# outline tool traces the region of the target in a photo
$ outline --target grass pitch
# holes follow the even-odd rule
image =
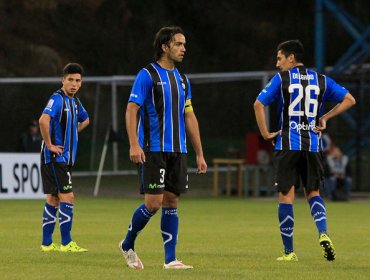
[[[127,268],[117,247],[119,241],[123,239],[134,209],[142,202],[138,199],[76,198],[72,236],[80,246],[90,249],[86,254],[40,253],[41,231],[41,215],[44,202],[40,200],[13,201],[0,201],[0,240],[1,255],[0,270],[0,279],[165,279],[364,279],[370,279],[370,225],[369,221],[370,205],[368,201],[341,203],[327,202],[327,209],[329,230],[337,252],[337,260],[333,262],[325,261],[318,243],[318,235],[306,201],[298,200],[294,206],[295,220],[294,243],[299,262],[295,263],[282,263],[275,260],[281,253],[282,247],[277,218],[277,203],[273,200],[229,199],[195,199],[183,198],[180,202],[179,212],[180,220],[179,240],[177,248],[177,257],[187,263],[192,264],[195,269],[188,271],[166,271],[162,269],[163,261],[163,246],[159,228],[160,214],[155,215],[136,241],[136,250],[145,266],[144,271],[134,271]],[[54,234],[54,242],[61,243],[58,224]]]

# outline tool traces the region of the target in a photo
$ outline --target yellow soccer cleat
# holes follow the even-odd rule
[[[322,246],[323,254],[324,258],[329,261],[334,261],[336,256],[335,249],[331,240],[327,234],[323,233],[320,236],[319,241],[321,248]]]
[[[82,252],[86,252],[89,250],[79,247],[76,242],[72,241],[71,242],[64,246],[62,244],[60,247],[60,251],[63,252],[75,252],[79,253]]]
[[[292,252],[288,254],[283,254],[283,256],[277,258],[277,261],[298,261],[298,259],[297,255],[293,252]]]
[[[41,251],[44,252],[55,252],[55,251],[59,252],[60,250],[58,246],[53,243],[51,243],[51,244],[47,246],[45,245],[41,245]]]

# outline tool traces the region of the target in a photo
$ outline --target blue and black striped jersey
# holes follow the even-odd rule
[[[62,162],[68,165],[74,165],[78,143],[78,123],[85,121],[89,116],[78,98],[74,98],[68,97],[60,88],[52,95],[43,111],[43,114],[47,114],[51,117],[50,124],[50,134],[52,145],[59,145],[64,147],[61,156],[51,152],[43,141],[41,155],[41,162],[46,164],[52,162]]]
[[[275,75],[262,91],[257,98],[263,105],[267,106],[277,101],[278,111],[278,130],[282,130],[281,134],[277,136],[275,150],[300,150],[314,152],[322,151],[322,144],[317,133],[313,130],[319,123],[319,119],[323,113],[325,101],[342,102],[348,90],[338,84],[330,78],[308,69],[303,66],[299,66],[287,71],[280,72]]]
[[[140,116],[138,123],[138,137],[139,143],[144,151],[159,152],[174,152],[187,153],[186,142],[185,120],[184,118],[186,101],[191,99],[191,92],[189,80],[185,75],[179,73],[178,69],[170,70],[165,69],[156,63],[151,63],[140,71],[136,78],[129,98],[129,102],[133,102],[140,106],[139,112]]]

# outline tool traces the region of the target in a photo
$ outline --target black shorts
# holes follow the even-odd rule
[[[52,162],[54,163],[41,164],[41,175],[43,184],[43,188],[44,194],[52,194],[56,195],[59,193],[69,193],[73,191],[72,185],[72,181],[71,177],[72,175],[72,171],[71,166],[62,163],[56,162]]]
[[[287,193],[292,186],[299,189],[300,181],[307,192],[316,191],[322,186],[323,182],[324,169],[323,164],[323,158],[321,152],[295,151],[275,151],[274,154],[275,180],[275,187],[278,192]]]
[[[178,195],[182,193],[186,193],[188,189],[188,180],[187,169],[186,154],[180,153],[158,152],[145,152],[146,159],[145,163],[139,165],[139,172],[141,180],[140,194],[163,194],[164,190]]]

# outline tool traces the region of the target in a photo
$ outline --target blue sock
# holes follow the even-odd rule
[[[309,201],[310,208],[311,214],[316,224],[318,230],[319,236],[322,232],[323,233],[327,234],[327,227],[326,212],[326,208],[323,199],[319,196],[313,196]]]
[[[42,245],[47,246],[51,244],[52,242],[52,234],[53,234],[56,222],[56,216],[58,208],[47,203],[45,203],[45,205],[43,213],[43,223],[42,228],[43,234],[42,241]]]
[[[176,259],[176,247],[178,235],[179,217],[178,219],[177,208],[162,208],[161,225],[161,230],[164,243],[165,257],[165,263],[168,264]]]
[[[135,210],[124,241],[122,246],[123,250],[127,251],[130,249],[134,250],[134,246],[135,240],[137,236],[140,232],[143,229],[150,219],[155,213],[150,212],[146,207],[144,203]]]
[[[68,243],[72,241],[71,234],[72,225],[73,217],[73,204],[62,202],[60,203],[59,214],[59,222],[61,234],[61,242],[63,246],[67,245]]]
[[[278,213],[280,225],[280,231],[285,250],[285,254],[289,254],[289,253],[293,252],[293,234],[294,222],[293,205],[291,204],[284,204],[280,203],[278,209]]]

